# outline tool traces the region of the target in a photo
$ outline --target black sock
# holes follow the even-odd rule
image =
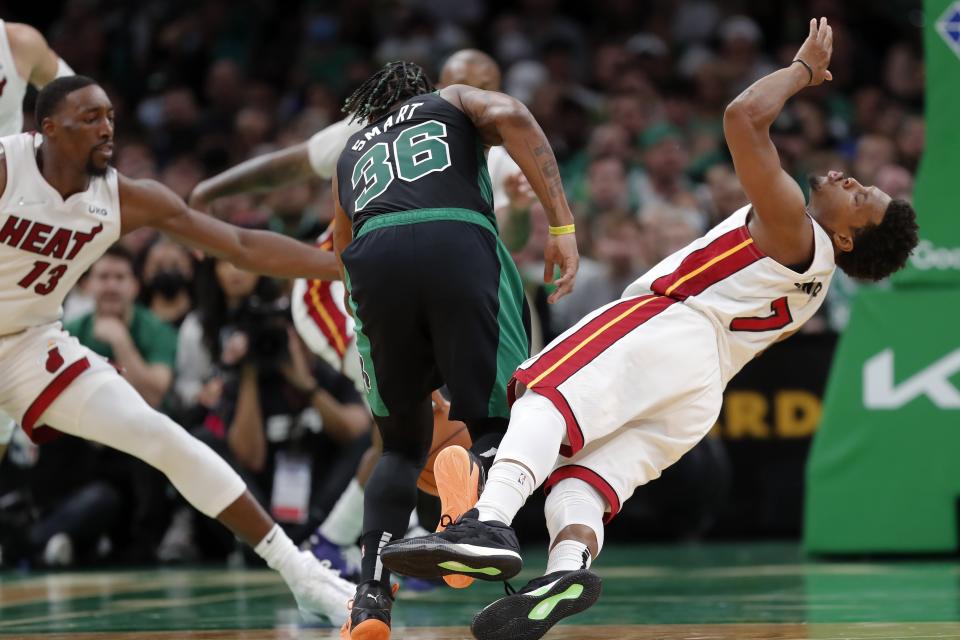
[[[364,532],[361,538],[362,550],[361,581],[377,580],[390,590],[390,572],[381,564],[378,551],[388,542],[402,538],[406,532],[411,512],[416,507],[417,495],[416,483],[421,468],[409,458],[393,452],[385,452],[378,463],[365,488],[364,501]]]
[[[489,418],[481,421],[471,421],[470,428],[473,444],[469,449],[479,457],[486,473],[488,472],[494,461],[497,450],[504,435],[508,421],[502,418]]]

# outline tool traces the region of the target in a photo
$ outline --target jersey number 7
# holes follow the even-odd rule
[[[355,202],[354,210],[359,211],[386,190],[396,177],[408,182],[413,182],[432,172],[443,171],[451,165],[448,143],[444,139],[447,134],[446,124],[431,120],[405,130],[392,143],[393,162],[391,162],[391,144],[384,142],[376,143],[359,158],[353,170],[351,179],[354,190],[363,182],[364,187]]]
[[[771,315],[760,317],[740,317],[732,319],[730,323],[730,329],[733,331],[739,331],[758,332],[776,330],[782,329],[792,322],[792,316],[789,307],[787,297],[782,297],[776,299],[771,302]]]

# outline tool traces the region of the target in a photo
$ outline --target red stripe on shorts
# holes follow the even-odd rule
[[[572,478],[582,480],[600,493],[610,506],[610,512],[604,516],[603,523],[607,524],[617,515],[621,508],[621,504],[618,495],[611,485],[604,478],[594,471],[586,467],[578,465],[561,466],[553,472],[544,484],[544,493],[549,493],[550,489],[564,479]]]
[[[532,367],[517,370],[508,386],[510,390],[518,381],[551,400],[565,419],[569,446],[561,446],[561,455],[570,457],[582,449],[585,444],[583,432],[567,401],[558,389],[560,385],[626,335],[677,302],[673,299],[660,296],[643,296],[628,299],[611,307],[576,331],[547,352],[542,353]]]
[[[675,271],[656,279],[651,286],[652,291],[660,295],[669,296],[681,301],[691,296],[698,295],[708,288],[755,262],[765,257],[752,240],[748,228],[744,225],[722,235],[706,246],[687,255]]]
[[[33,433],[37,422],[44,412],[75,379],[90,367],[89,360],[85,357],[71,364],[52,380],[41,392],[25,412],[21,425],[24,431],[35,444],[43,444],[60,436],[60,432],[47,426],[43,432]]]

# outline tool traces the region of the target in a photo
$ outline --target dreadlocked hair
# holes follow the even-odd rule
[[[389,111],[391,107],[401,101],[433,91],[434,86],[420,66],[414,63],[405,61],[396,61],[388,63],[369,78],[347,98],[342,109],[344,113],[351,115],[350,122],[357,121],[372,122]]]

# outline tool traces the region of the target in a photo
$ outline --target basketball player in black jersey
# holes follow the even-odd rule
[[[474,441],[474,453],[497,446],[509,419],[505,383],[527,355],[528,341],[523,322],[524,298],[519,274],[497,234],[484,151],[487,146],[503,144],[532,185],[547,214],[551,231],[545,250],[545,283],[553,280],[555,267],[560,269],[551,303],[572,290],[578,263],[572,216],[565,198],[555,157],[540,127],[523,104],[503,94],[452,84],[437,93],[419,65],[394,61],[377,72],[347,100],[344,111],[369,124],[349,139],[338,161],[333,187],[336,208],[335,247],[356,322],[358,343],[370,405],[383,438],[383,454],[365,489],[362,578],[341,638],[388,640],[393,596],[389,573],[379,560],[379,550],[392,539],[403,535],[416,500],[416,480],[429,452],[432,433],[431,391],[445,384],[451,393],[451,418],[466,421]]]

